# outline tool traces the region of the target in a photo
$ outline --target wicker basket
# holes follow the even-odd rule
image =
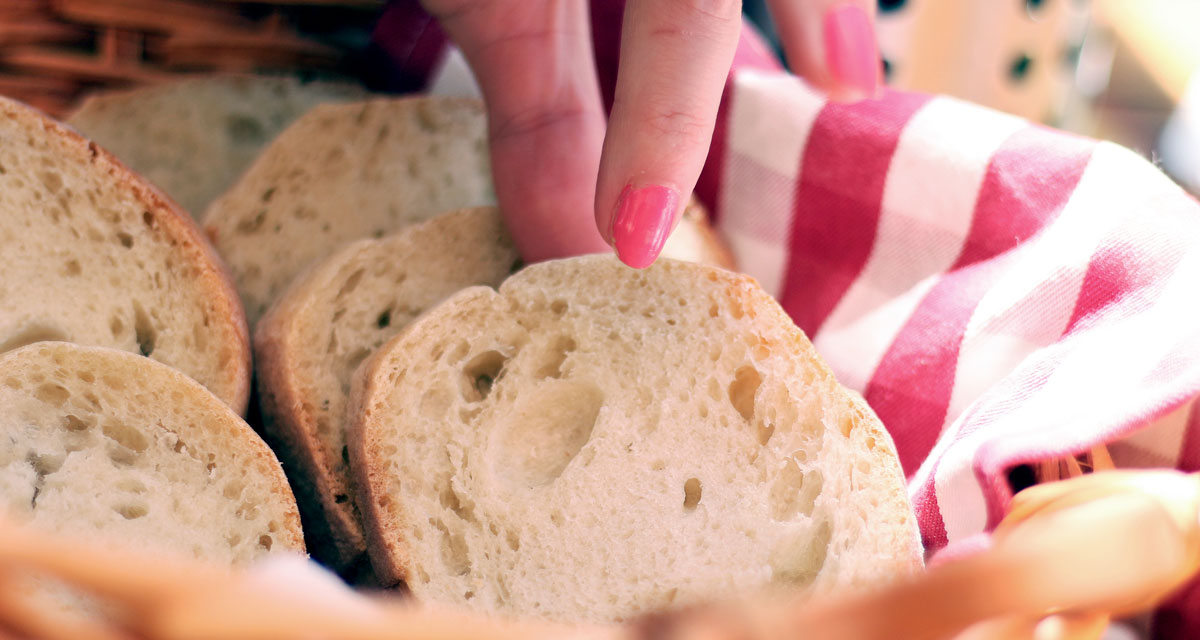
[[[60,118],[88,91],[160,82],[189,73],[223,71],[288,71],[337,76],[352,76],[384,0],[220,0],[3,0],[0,4],[0,93],[32,105]]]

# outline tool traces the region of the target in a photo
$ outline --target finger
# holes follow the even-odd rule
[[[604,144],[595,204],[596,224],[626,264],[640,268],[649,266],[658,256],[696,182],[710,145],[718,105],[740,33],[740,0],[628,0],[624,19],[620,63],[612,112]]]
[[[426,4],[464,54],[475,75],[487,103],[491,160],[497,198],[519,253],[530,262],[571,255],[609,250],[586,214],[592,206],[605,124],[592,53],[586,0],[427,0]]]
[[[834,100],[851,101],[875,97],[880,92],[882,68],[874,26],[875,0],[767,0],[791,69],[814,85],[827,91]]]

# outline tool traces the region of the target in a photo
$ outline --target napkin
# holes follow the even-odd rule
[[[1200,258],[1200,205],[1141,155],[1115,145],[1072,135],[948,97],[890,91],[873,101],[833,104],[783,69],[754,30],[746,26],[725,90],[711,150],[697,189],[743,270],[758,279],[808,335],[843,383],[863,393],[895,439],[927,550],[932,555],[986,533],[1002,519],[1013,493],[1029,483],[1028,465],[1108,444],[1117,467],[1200,469]],[[393,2],[373,39],[404,88],[463,94],[474,91],[470,76],[435,24],[412,0]],[[604,97],[611,104],[622,2],[592,2],[593,33]],[[1193,586],[1157,613],[1155,637],[1182,638],[1200,634],[1200,590]]]

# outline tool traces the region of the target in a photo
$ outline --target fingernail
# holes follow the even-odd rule
[[[829,71],[837,87],[833,93],[835,99],[858,99],[874,97],[878,93],[880,68],[878,46],[872,21],[865,9],[857,4],[848,3],[833,7],[825,13],[823,31],[826,60]]]
[[[670,233],[674,215],[678,207],[679,197],[674,189],[656,185],[634,188],[628,185],[620,195],[612,221],[611,236],[614,247],[621,261],[634,268],[650,267],[659,255]]]

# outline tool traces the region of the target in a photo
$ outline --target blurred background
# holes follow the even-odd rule
[[[878,0],[882,65],[888,84],[899,88],[952,95],[1078,133],[1121,143],[1152,159],[1188,189],[1200,194],[1200,81],[1193,80],[1200,65],[1200,0]],[[190,73],[220,71],[284,71],[313,76],[362,76],[367,69],[372,31],[387,3],[381,0],[0,0],[0,91],[62,117],[88,92],[166,81]],[[761,0],[745,0],[745,15],[771,39],[774,32]]]

